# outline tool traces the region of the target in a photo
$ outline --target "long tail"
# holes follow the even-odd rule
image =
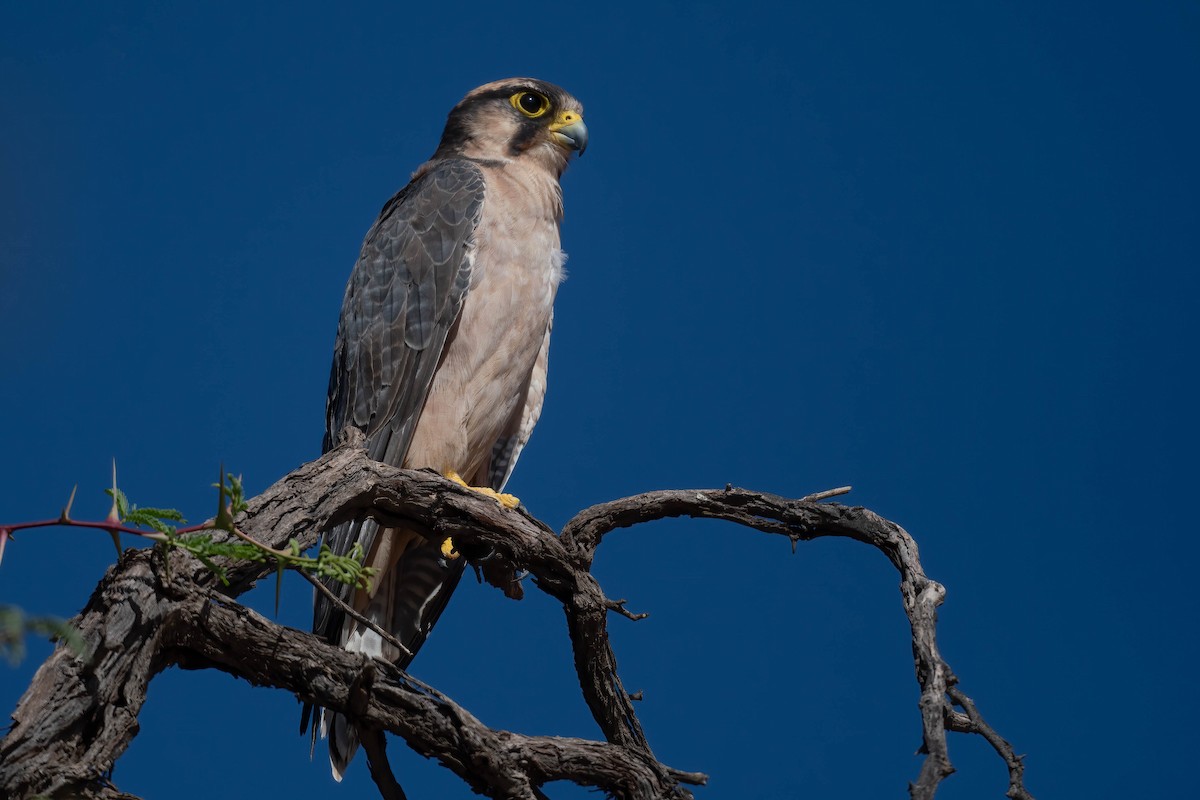
[[[360,531],[334,531],[331,540],[369,542],[367,565],[379,570],[372,592],[343,592],[353,607],[373,623],[389,633],[405,647],[402,651],[319,595],[315,606],[314,631],[324,633],[329,640],[349,650],[388,660],[405,669],[423,644],[461,578],[464,567],[463,558],[449,559],[442,554],[440,542],[433,542],[405,529],[367,530],[375,527],[372,521],[349,524],[362,527]],[[319,708],[319,724],[313,728],[314,745],[317,734],[328,738],[331,768],[334,779],[340,781],[359,745],[357,730],[341,715]],[[307,726],[310,710],[306,706],[301,723],[301,733]]]

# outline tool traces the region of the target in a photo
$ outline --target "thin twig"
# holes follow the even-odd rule
[[[291,552],[273,548],[249,536],[243,532],[236,526],[231,525],[227,528],[219,527],[212,527],[206,529],[227,531],[246,542],[271,555],[283,561],[294,559],[295,555]]]
[[[966,715],[956,713],[949,709],[950,713],[946,715],[947,727],[958,732],[974,733],[982,736],[1005,762],[1009,773],[1009,788],[1005,795],[1013,800],[1034,800],[1025,788],[1023,781],[1024,765],[1022,756],[1017,755],[1011,744],[986,723],[972,700],[954,685],[947,688],[947,694],[954,703],[964,709]],[[965,716],[966,724],[962,723]]]
[[[625,606],[628,600],[623,599],[619,600],[609,600],[605,603],[610,610],[615,611],[625,617],[633,621],[639,621],[648,617],[649,613],[638,613],[630,612]]]
[[[407,800],[405,793],[395,777],[386,755],[386,737],[382,730],[373,726],[359,726],[358,732],[361,744],[367,756],[370,774],[384,800]]]
[[[353,609],[350,605],[330,591],[323,583],[303,570],[296,570],[299,574],[346,614],[377,634],[387,643],[395,647],[410,658],[414,657],[414,653],[397,639],[373,622]]]
[[[853,490],[851,486],[844,486],[807,495],[801,498],[799,502],[816,502],[827,499],[832,497],[844,495],[849,493]]]

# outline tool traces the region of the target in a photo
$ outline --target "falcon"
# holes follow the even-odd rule
[[[537,79],[517,78],[490,83],[473,90],[451,110],[437,151],[415,171],[409,184],[387,202],[367,234],[345,291],[330,378],[324,451],[333,448],[347,425],[364,431],[370,458],[401,468],[432,468],[513,508],[517,499],[501,493],[540,415],[546,387],[547,358],[555,294],[564,274],[559,228],[563,213],[560,179],[573,153],[583,154],[589,140],[580,103],[561,88]],[[432,541],[402,527],[383,529],[367,518],[335,527],[325,539],[333,551],[343,555],[360,545],[376,575],[369,591],[330,581],[325,584],[343,602],[403,643],[402,651],[318,593],[315,600],[313,631],[335,644],[407,667],[435,624],[462,574],[464,561],[449,542]],[[342,715],[318,709],[320,734],[328,737],[332,774],[339,782],[359,743],[355,728]],[[302,731],[307,727],[310,709],[305,709]]]

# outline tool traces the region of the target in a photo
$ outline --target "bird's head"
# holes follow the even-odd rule
[[[458,155],[476,158],[506,161],[519,158],[531,158],[542,162],[558,175],[564,170],[571,152],[583,153],[587,145],[588,133],[583,121],[583,106],[571,95],[559,87],[543,81],[527,78],[512,78],[487,84],[472,91],[451,111],[435,158]]]

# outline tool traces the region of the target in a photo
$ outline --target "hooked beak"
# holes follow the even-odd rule
[[[580,113],[576,111],[565,111],[560,113],[554,123],[548,126],[556,143],[567,149],[576,151],[582,156],[588,144],[588,131]]]

